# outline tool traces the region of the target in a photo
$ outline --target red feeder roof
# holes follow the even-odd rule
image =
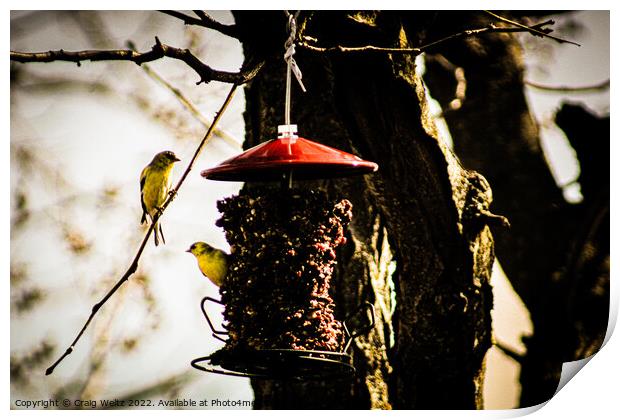
[[[273,181],[280,180],[282,175],[292,171],[294,179],[320,179],[364,174],[377,171],[378,167],[376,163],[364,160],[352,154],[306,139],[298,137],[286,137],[269,141],[256,146],[235,157],[224,161],[217,166],[203,171],[201,175],[207,179],[225,181]]]

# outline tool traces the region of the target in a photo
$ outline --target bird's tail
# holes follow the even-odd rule
[[[162,228],[160,222],[156,222],[153,230],[154,232],[154,238],[155,246],[158,246],[161,240],[161,243],[165,244],[165,239]]]

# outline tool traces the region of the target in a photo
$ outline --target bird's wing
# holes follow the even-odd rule
[[[141,220],[141,224],[145,223],[146,221],[147,210],[144,201],[144,186],[145,184],[148,171],[148,166],[142,170],[140,177],[140,192],[141,206],[143,210],[143,212]]]

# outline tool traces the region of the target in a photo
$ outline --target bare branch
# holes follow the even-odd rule
[[[507,23],[526,30],[534,35],[550,38],[560,43],[567,43],[572,44],[578,46],[582,46],[575,42],[556,37],[551,35],[546,31],[541,30],[535,26],[528,26],[501,16],[489,11],[485,10],[484,12],[489,15],[505,23]]]
[[[194,11],[198,18],[176,11],[168,10],[158,10],[162,13],[174,17],[183,21],[187,25],[195,25],[215,30],[223,34],[234,38],[239,39],[239,33],[237,25],[228,25],[220,23],[203,11],[197,10]]]
[[[604,81],[596,84],[591,85],[579,86],[551,86],[529,81],[524,82],[526,85],[536,89],[548,91],[561,92],[592,92],[608,90],[610,86],[610,78]]]
[[[205,26],[201,19],[193,17],[177,11],[169,10],[157,10],[161,13],[174,17],[183,21],[187,25]]]
[[[552,24],[554,21],[549,20],[533,26],[524,28],[506,27],[499,27],[492,24],[482,28],[471,29],[450,35],[440,39],[418,47],[409,48],[389,47],[380,47],[371,45],[358,47],[345,47],[341,46],[327,47],[319,47],[308,43],[307,41],[316,41],[312,38],[308,37],[304,37],[304,41],[298,43],[299,46],[312,51],[324,53],[343,53],[372,52],[402,54],[408,54],[419,55],[446,42],[462,38],[475,37],[488,33],[530,32],[533,30],[540,30],[546,25]]]
[[[141,67],[149,77],[162,85],[172,92],[181,104],[185,108],[203,125],[205,129],[209,127],[212,122],[198,110],[191,100],[184,95],[181,91],[166,80],[148,65],[144,63]],[[223,130],[216,128],[214,134],[234,147],[240,147],[241,143],[230,134]],[[135,51],[135,46],[132,41],[128,41],[128,47]]]
[[[125,273],[106,295],[98,302],[93,307],[90,315],[74,340],[59,359],[46,370],[46,375],[50,375],[61,361],[70,354],[96,314],[101,308],[128,279],[136,272],[140,258],[154,228],[166,209],[173,200],[191,170],[192,170],[194,163],[204,148],[213,133],[218,122],[230,103],[239,84],[233,84],[229,93],[220,109],[196,150],[186,169],[170,194],[168,198],[161,207],[158,213],[156,213],[148,230],[131,264]]]
[[[10,56],[11,60],[23,63],[28,62],[41,62],[64,61],[76,62],[79,66],[81,61],[96,61],[119,60],[131,61],[139,65],[165,57],[173,58],[184,62],[200,76],[200,80],[195,84],[205,83],[215,81],[240,85],[245,83],[254,78],[262,66],[263,62],[258,63],[254,67],[242,69],[238,73],[215,70],[201,61],[188,50],[172,47],[161,43],[156,36],[155,44],[150,51],[141,53],[130,50],[89,50],[72,52],[61,50],[31,53],[11,51]]]
[[[229,25],[223,24],[217,21],[213,18],[201,10],[194,10],[194,12],[201,20],[204,26],[208,28],[216,30],[221,33],[228,36],[238,39],[240,39],[239,31],[237,25]]]
[[[321,47],[312,45],[305,41],[297,43],[298,46],[314,52],[327,53],[345,53],[368,52],[393,53],[402,54],[413,54],[418,55],[424,52],[417,48],[397,48],[381,47],[369,45],[360,47],[346,47],[338,45],[331,47]],[[304,39],[308,39],[306,36]]]

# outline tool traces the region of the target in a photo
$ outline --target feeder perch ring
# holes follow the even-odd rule
[[[323,379],[328,377],[352,375],[356,370],[351,363],[351,356],[346,353],[353,339],[368,332],[375,325],[374,306],[368,302],[364,302],[353,312],[346,317],[342,324],[347,339],[343,352],[314,350],[278,349],[236,349],[220,355],[219,363],[212,364],[212,355],[198,358],[191,361],[192,367],[205,372],[231,376],[270,379],[296,379],[300,380],[315,379]],[[201,310],[215,338],[221,341],[227,342],[219,335],[227,335],[227,331],[220,331],[216,330],[205,309],[205,303],[212,302],[222,304],[219,300],[210,297],[206,297],[201,300]],[[350,332],[347,322],[364,312],[371,315],[367,323]]]
[[[218,365],[211,364],[211,356],[200,357],[192,361],[191,365],[195,368],[206,372],[234,376],[267,379],[295,379],[299,380],[320,379],[352,375],[356,370],[351,363],[351,358],[348,354],[335,352],[282,349],[267,349],[263,350],[238,350],[229,356],[224,356]]]

